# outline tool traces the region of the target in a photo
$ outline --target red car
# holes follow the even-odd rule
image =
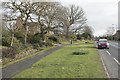
[[[98,45],[98,49],[104,48],[109,49],[109,41],[108,43],[107,39],[99,39],[98,43],[97,41]]]

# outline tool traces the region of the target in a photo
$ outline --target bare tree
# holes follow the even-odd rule
[[[34,13],[37,17],[37,20],[40,31],[40,33],[44,41],[44,34],[49,33],[51,32],[49,31],[54,32],[56,28],[60,27],[60,23],[61,23],[59,19],[61,17],[61,13],[60,10],[61,12],[61,7],[60,3],[56,2],[40,2],[36,4],[37,10],[36,8],[36,12],[35,10]]]
[[[107,30],[106,35],[109,36],[113,36],[115,32],[115,28],[113,27],[108,27]]]
[[[8,21],[16,21],[18,17],[20,17],[22,21],[23,27],[24,25],[25,33],[25,40],[24,38],[25,45],[27,41],[27,37],[28,27],[29,27],[27,23],[28,21],[32,21],[32,14],[34,7],[34,3],[30,2],[8,2],[10,3],[5,3],[4,10],[5,8],[5,13],[7,14],[4,14],[5,19]]]
[[[44,34],[47,33],[47,29],[45,25],[44,24],[45,21],[44,18],[46,7],[47,9],[48,2],[39,2],[35,4],[36,9],[34,10],[33,15],[34,13],[37,18],[35,19],[37,19],[38,27],[38,28],[40,32],[39,32],[41,35],[43,41],[44,39]]]
[[[66,8],[65,10],[64,19],[63,17],[64,20],[66,32],[66,38],[69,38],[69,31],[75,32],[79,31],[86,22],[87,18],[86,20],[85,15],[83,9],[77,6],[73,5],[71,5],[70,8]]]
[[[49,32],[54,30],[55,27],[56,29],[56,25],[57,27],[60,22],[61,21],[58,21],[61,16],[61,4],[57,2],[51,2],[49,3],[48,3],[46,8],[44,18],[44,22],[46,25],[47,29],[47,33],[51,33]]]
[[[93,28],[89,26],[84,26],[83,32],[89,34],[93,35]]]
[[[10,22],[8,27],[7,27],[9,31],[10,31],[12,35],[11,38],[11,42],[10,46],[13,46],[14,40],[14,34],[16,30],[17,32],[18,28],[16,25],[16,23],[12,22]]]

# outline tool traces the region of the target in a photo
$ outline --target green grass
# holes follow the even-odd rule
[[[56,51],[55,51],[51,54],[45,57],[39,61],[37,63],[33,64],[33,66],[21,72],[13,77],[14,78],[103,78],[105,77],[105,73],[100,60],[98,55],[98,51],[95,47],[95,46],[91,40],[90,43],[86,44],[85,41],[81,41],[81,42],[76,43],[73,45],[66,46]],[[73,52],[78,50],[88,50],[89,52],[88,54],[84,55],[72,55],[72,51]]]
[[[60,43],[64,44],[69,44],[71,42],[67,41],[65,41]]]
[[[2,68],[10,65],[20,61],[33,56],[37,54],[47,50],[53,48],[57,46],[52,46],[54,47],[42,47],[40,48],[44,50],[40,51],[37,52],[24,57],[17,60],[12,61],[4,65],[0,65],[0,68]],[[66,42],[62,42],[62,44],[68,44],[67,40]],[[8,48],[5,46],[0,46],[0,48]],[[10,58],[5,58],[7,59],[3,59],[6,60],[10,60]]]
[[[20,61],[33,56],[37,54],[47,50],[55,47],[55,46],[51,47],[41,47],[43,48],[40,48],[44,50],[40,51],[37,52],[26,56],[17,60],[15,60],[4,65],[0,66],[0,68],[2,68],[10,65]],[[9,59],[9,58],[8,57],[8,59]]]
[[[0,48],[8,48],[5,46],[0,46]]]

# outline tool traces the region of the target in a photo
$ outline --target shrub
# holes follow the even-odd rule
[[[54,42],[59,42],[58,38],[54,36],[50,36],[48,39]]]
[[[78,34],[76,35],[78,40],[81,40],[81,36],[82,35]]]
[[[91,43],[87,41],[86,43],[85,41],[86,44]]]
[[[16,54],[17,54],[15,49],[12,47],[8,47],[10,48],[6,48],[2,49],[2,58],[15,58]]]
[[[25,48],[22,43],[14,43],[12,47],[13,47],[17,54],[21,52],[21,51],[25,49]]]
[[[72,40],[77,40],[77,36],[73,35],[71,37]]]
[[[9,37],[2,37],[2,46],[6,46],[9,47],[11,42],[11,38]]]
[[[23,31],[18,31],[14,33],[16,38],[19,39],[20,38],[24,38],[24,36]]]
[[[36,44],[32,44],[34,50],[35,49],[39,49],[40,47],[38,43],[34,43]]]
[[[28,43],[33,43],[33,41],[34,35],[30,34],[29,33],[27,39]]]
[[[15,31],[15,36],[20,42],[24,43],[24,36],[23,31],[17,31],[16,33]]]
[[[80,50],[81,51],[76,51],[71,54],[75,55],[83,55],[88,54],[88,51]]]
[[[50,42],[46,42],[45,45],[47,48],[48,46],[52,46],[54,45]]]
[[[36,43],[40,43],[41,42],[41,38],[40,35],[33,35],[29,34],[28,38],[28,42],[32,44]]]
[[[46,43],[41,41],[38,43],[40,47],[44,46],[45,44]]]
[[[14,38],[14,42],[12,46],[12,47],[16,52],[17,55],[19,53],[26,48],[24,46],[21,42],[18,42],[20,41],[16,39],[18,38]]]
[[[32,44],[33,48],[35,49],[39,49],[39,48],[44,46],[45,44],[45,42],[38,42],[40,43],[36,43]]]

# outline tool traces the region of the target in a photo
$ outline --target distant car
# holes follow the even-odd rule
[[[104,48],[109,49],[109,41],[108,43],[107,39],[99,39],[97,43],[98,43],[98,49]]]

